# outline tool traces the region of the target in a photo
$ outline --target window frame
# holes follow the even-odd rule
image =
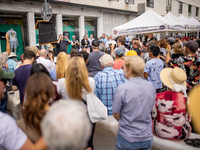
[[[178,13],[181,13],[182,15],[183,9],[183,2],[180,2],[179,0],[179,6]],[[180,8],[180,6],[181,6],[181,7]]]
[[[196,17],[200,16],[199,15],[199,7],[196,7]]]
[[[146,0],[146,7],[154,8],[154,0]]]

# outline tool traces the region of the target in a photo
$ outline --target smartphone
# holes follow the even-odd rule
[[[0,32],[0,40],[6,40],[6,32]]]

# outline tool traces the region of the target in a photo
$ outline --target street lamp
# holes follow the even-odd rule
[[[51,19],[52,15],[52,8],[50,4],[50,3],[47,2],[47,0],[44,1],[46,2],[44,2],[42,7],[41,10],[41,16],[43,19],[44,20],[49,21]]]

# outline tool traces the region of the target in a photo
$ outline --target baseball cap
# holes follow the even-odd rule
[[[11,79],[15,77],[15,74],[12,72],[7,72],[3,71],[0,67],[0,79]]]
[[[192,33],[188,36],[191,37],[196,37],[196,34]]]
[[[171,37],[170,37],[166,39],[168,40],[166,41],[171,42],[175,42],[175,38]]]
[[[184,39],[188,41],[188,38],[186,37],[181,38],[184,40]]]
[[[195,41],[191,40],[186,43],[186,47],[190,49],[191,51],[196,52],[196,50],[197,50],[199,46],[197,42]]]
[[[92,43],[92,45],[97,47],[98,45],[99,47],[99,41],[95,40],[93,40]]]
[[[113,65],[114,61],[111,55],[107,54],[104,54],[99,60],[103,66],[105,66],[110,63],[112,63]]]
[[[116,49],[115,53],[119,56],[123,54],[124,54],[124,50],[120,48]]]
[[[126,52],[126,56],[136,56],[137,54],[137,52],[133,50],[130,50],[127,54]]]
[[[180,38],[181,40],[182,36],[181,35],[177,35],[176,38]]]

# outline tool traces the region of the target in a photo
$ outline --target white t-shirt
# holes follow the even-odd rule
[[[112,40],[110,38],[109,42],[107,39],[107,42],[105,44],[105,48],[109,47],[109,45]]]
[[[21,148],[25,143],[27,139],[27,137],[25,133],[18,127],[14,119],[12,118],[8,115],[1,112],[0,113],[0,150],[17,150]]]
[[[46,59],[43,57],[39,57],[37,60],[37,64],[42,63],[40,64],[44,65],[45,68],[49,71],[50,71],[51,67],[55,65],[55,64],[50,61],[51,60]]]
[[[9,41],[17,41],[17,34],[14,30],[10,30],[7,32],[9,35]]]
[[[60,78],[62,79],[58,79],[57,90],[58,94],[61,95],[63,101],[65,99],[69,99],[69,97],[67,91],[66,92],[65,78]],[[93,92],[95,89],[95,80],[91,77],[88,78],[89,82],[89,83]],[[83,94],[83,97],[85,97],[85,94]]]

